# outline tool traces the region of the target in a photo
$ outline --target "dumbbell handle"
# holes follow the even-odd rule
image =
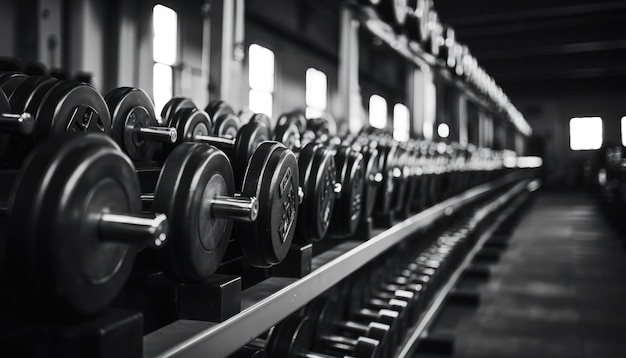
[[[35,122],[33,117],[29,113],[15,114],[8,113],[0,114],[0,132],[5,133],[17,133],[27,135],[32,134],[35,128]]]
[[[252,197],[248,198],[239,196],[232,197],[228,196],[214,196],[210,201],[211,209],[211,213],[214,217],[228,220],[252,222],[256,220],[258,215],[259,207],[258,201],[256,197]],[[142,202],[149,203],[154,201],[154,194],[145,194],[141,196]]]
[[[139,127],[134,129],[134,133],[136,134],[139,139],[149,141],[155,141],[169,143],[176,143],[177,139],[177,132],[175,128],[165,127],[148,126],[144,127]]]
[[[98,229],[100,239],[103,241],[133,244],[145,247],[145,246],[154,248],[162,246],[167,237],[168,227],[168,222],[166,214],[155,214],[151,217],[144,217],[121,214],[109,213],[103,213],[99,219]]]
[[[235,144],[236,140],[237,139],[216,136],[204,135],[195,135],[194,137],[194,141],[214,145],[227,145],[231,146]]]

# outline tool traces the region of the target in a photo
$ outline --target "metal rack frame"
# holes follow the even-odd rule
[[[437,220],[450,215],[461,208],[470,204],[505,186],[525,179],[524,173],[515,172],[493,181],[477,186],[433,206],[383,231],[377,231],[371,239],[365,242],[345,241],[334,248],[313,258],[313,272],[300,279],[277,277],[272,277],[247,289],[242,292],[242,309],[240,313],[221,323],[204,322],[189,320],[178,320],[162,328],[144,336],[144,357],[195,356],[209,353],[213,357],[227,356],[289,315],[299,309],[331,287],[393,246],[409,237],[414,233],[429,226]]]

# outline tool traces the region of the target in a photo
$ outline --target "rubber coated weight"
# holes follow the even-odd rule
[[[398,146],[393,145],[389,146],[382,146],[378,148],[380,156],[379,159],[379,165],[382,169],[383,179],[381,184],[378,188],[376,200],[377,213],[384,214],[389,212],[391,208],[394,189],[395,189],[395,182],[394,177],[398,177],[402,173],[398,173],[398,169],[395,165],[395,158],[397,147]]]
[[[83,83],[74,81],[61,81],[50,89],[39,106],[35,116],[37,124],[35,140],[38,143],[44,140],[50,135],[65,132],[95,132],[109,135],[111,131],[111,118],[106,103],[100,94],[92,87]]]
[[[296,111],[283,114],[279,117],[276,126],[283,126],[292,123],[296,126],[299,132],[302,133],[307,129],[307,120],[305,116],[301,112]]]
[[[210,135],[212,130],[212,126],[209,115],[205,112],[197,109],[196,108],[186,107],[173,114],[166,124],[167,126],[175,128],[177,131],[178,142],[194,142],[196,137]],[[164,146],[172,150],[177,144],[173,144]]]
[[[171,122],[174,115],[176,113],[180,110],[185,108],[198,109],[194,102],[190,99],[185,97],[174,97],[167,102],[164,106],[161,112],[161,124],[167,124]]]
[[[8,99],[12,96],[17,87],[27,79],[30,77],[26,75],[19,73],[14,73],[13,75],[0,77],[0,87],[5,93]]]
[[[159,258],[165,274],[177,282],[201,282],[215,272],[225,253],[232,228],[232,221],[214,217],[211,213],[211,199],[216,196],[234,196],[234,180],[229,160],[223,152],[214,147],[200,143],[180,143],[167,157],[156,185],[152,211],[165,213],[170,219],[170,240],[159,253]]]
[[[380,165],[378,150],[365,145],[361,151],[364,158],[365,178],[364,183],[363,208],[364,211],[361,216],[368,218],[372,216],[375,207],[377,191],[383,180],[383,176]]]
[[[341,146],[336,148],[335,162],[337,170],[337,179],[342,185],[341,197],[337,198],[333,210],[332,219],[328,231],[329,235],[335,237],[348,237],[354,234],[361,218],[362,212],[362,200],[364,184],[364,175],[363,158],[362,154],[354,151],[349,147],[345,146]]]
[[[224,115],[235,115],[234,109],[224,101],[220,100],[212,100],[205,108],[205,110],[213,120]]]
[[[108,108],[111,115],[112,125],[112,137],[121,147],[124,152],[133,160],[139,162],[152,160],[159,144],[158,142],[145,140],[141,139],[134,131],[142,127],[156,127],[158,124],[154,110],[154,106],[148,95],[143,91],[137,88],[127,87],[120,87],[109,92],[105,97]]]
[[[272,125],[270,117],[265,114],[261,113],[257,113],[252,116],[250,122],[255,122],[263,125],[267,127],[268,132],[271,136],[271,133]]]
[[[236,115],[232,114],[227,114],[216,117],[213,117],[213,135],[221,137],[234,138],[237,134],[242,125],[240,119]]]
[[[264,125],[257,122],[252,121],[241,127],[237,134],[234,145],[229,152],[232,153],[232,159],[234,162],[233,168],[235,175],[237,187],[240,187],[240,182],[244,175],[251,157],[262,142],[270,140],[269,128]]]
[[[325,235],[329,226],[335,201],[336,167],[334,159],[328,150],[322,144],[310,143],[303,147],[299,154],[298,160],[299,172],[299,182],[304,192],[304,198],[300,208],[301,212],[298,216],[296,240],[301,243],[308,243],[322,239]]]
[[[280,143],[272,142],[264,142],[259,145],[250,160],[243,179],[242,196],[249,197],[256,197],[259,202],[259,214],[257,220],[253,222],[240,222],[236,224],[237,235],[246,259],[255,267],[269,267],[282,261],[287,254],[295,233],[299,209],[298,200],[298,182],[299,174],[298,163],[293,152]]]
[[[8,273],[27,294],[22,296],[37,303],[37,307],[64,307],[81,314],[93,314],[107,306],[124,284],[131,270],[136,249],[133,245],[100,241],[98,237],[98,222],[93,220],[104,212],[139,214],[141,210],[139,183],[133,166],[129,159],[122,154],[113,140],[105,136],[93,135],[61,135],[41,144],[24,163],[9,201],[9,213],[7,232],[7,247]]]
[[[288,148],[292,150],[300,149],[301,145],[301,137],[300,132],[297,127],[294,123],[285,123],[277,125],[274,130],[273,137],[274,140],[284,144]]]

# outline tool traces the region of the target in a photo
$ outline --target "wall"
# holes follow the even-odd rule
[[[620,126],[621,117],[626,115],[626,103],[622,94],[581,94],[562,97],[557,95],[538,97],[526,97],[513,100],[524,115],[533,129],[533,140],[529,149],[530,153],[544,156],[544,167],[546,171],[546,183],[548,188],[570,190],[579,187],[582,183],[583,163],[592,159],[597,151],[572,151],[569,146],[569,120],[574,117],[589,116],[600,116],[603,120],[604,146],[620,145],[621,141]]]

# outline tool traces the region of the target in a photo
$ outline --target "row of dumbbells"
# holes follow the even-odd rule
[[[478,63],[477,59],[471,55],[468,46],[461,43],[456,39],[455,30],[449,25],[441,22],[432,0],[359,0],[357,6],[364,6],[375,9],[382,19],[390,25],[396,32],[405,34],[413,41],[421,45],[421,48],[436,57],[441,66],[446,67],[455,75],[462,78],[484,96],[500,110],[505,113],[517,123],[523,118],[520,112],[513,106],[501,87],[497,85],[495,81]]]
[[[322,239],[334,219],[343,237],[348,236],[353,226],[361,217],[361,196],[370,198],[367,207],[373,207],[376,200],[389,200],[385,194],[367,195],[363,185],[365,177],[373,179],[368,189],[374,193],[381,192],[378,182],[405,183],[403,174],[419,162],[398,160],[400,144],[379,133],[364,134],[352,139],[350,145],[329,145],[333,138],[325,134],[323,122],[316,127],[311,142],[301,146],[293,138],[302,128],[285,137],[281,128],[294,128],[293,118],[306,127],[310,125],[303,117],[287,115],[271,132],[271,121],[264,115],[255,115],[243,126],[230,107],[217,100],[201,111],[189,99],[175,98],[166,105],[159,122],[147,94],[135,88],[117,88],[103,98],[89,86],[73,82],[23,76],[11,73],[0,79],[0,88],[8,94],[9,107],[3,116],[7,128],[22,129],[8,134],[6,149],[13,161],[37,149],[14,178],[15,184],[8,201],[8,225],[5,258],[7,270],[29,297],[46,302],[59,302],[80,313],[91,314],[105,307],[120,289],[128,277],[137,248],[158,246],[158,267],[176,282],[202,282],[216,270],[224,254],[234,220],[243,234],[237,236],[243,252],[253,266],[268,267],[283,260],[293,239],[308,242]],[[132,158],[137,165],[153,162],[157,158],[157,180],[142,185]],[[117,144],[106,136],[54,136],[67,131],[110,133]],[[371,171],[366,172],[359,164],[363,157],[370,152]],[[386,154],[371,161],[371,154],[379,150]],[[347,199],[343,204],[335,199],[341,191]],[[280,139],[294,150],[267,139]],[[433,174],[443,174],[448,170],[433,170]],[[299,206],[306,214],[298,215]]]
[[[423,314],[427,305],[434,297],[474,244],[484,225],[488,222],[487,217],[502,206],[495,200],[487,200],[466,211],[462,218],[455,223],[448,223],[443,230],[434,228],[430,233],[404,243],[357,272],[300,310],[249,343],[232,357],[250,357],[263,351],[270,357],[349,357],[362,358],[391,357],[406,337],[407,332]]]

